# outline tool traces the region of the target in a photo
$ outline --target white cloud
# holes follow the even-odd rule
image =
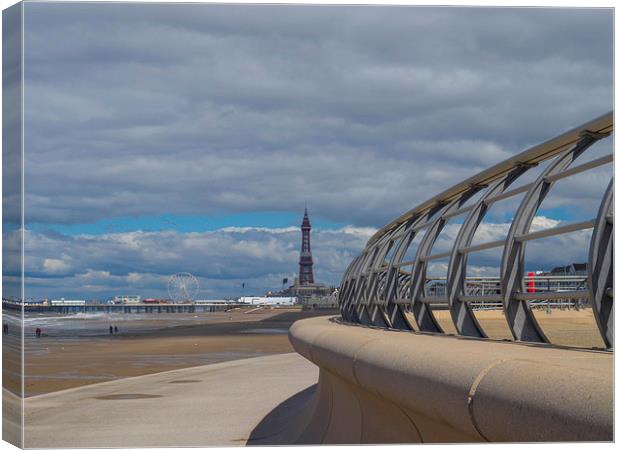
[[[53,274],[66,273],[71,268],[70,264],[64,261],[59,259],[49,258],[45,258],[43,261],[43,268],[45,272],[49,274]]]
[[[255,231],[268,233],[273,234],[278,234],[294,232],[298,232],[300,228],[294,227],[271,228],[261,227],[226,227],[219,229],[220,232],[239,233],[246,233]]]
[[[300,233],[298,228],[229,228],[214,231],[181,233],[172,231],[115,233],[100,235],[80,235],[71,237],[27,231],[26,246],[26,288],[30,296],[51,296],[55,293],[64,296],[113,295],[122,290],[139,290],[154,296],[165,296],[167,278],[174,273],[184,271],[191,272],[200,279],[202,295],[218,296],[239,294],[242,282],[256,294],[280,288],[282,279],[287,277],[291,283],[298,270]],[[316,279],[330,285],[337,285],[347,265],[364,246],[370,230],[359,230],[354,227],[346,227],[342,230],[316,230],[312,232],[312,245],[315,264]],[[60,254],[73,263],[69,266],[52,257]]]
[[[247,291],[258,294],[280,288],[282,279],[287,277],[291,283],[298,270],[300,235],[299,229],[244,228],[240,231],[234,228],[226,228],[214,231],[183,233],[170,231],[117,233],[97,236],[74,236],[48,235],[28,231],[26,242],[26,267],[28,296],[51,296],[55,293],[64,296],[112,296],[122,292],[140,292],[149,296],[165,296],[168,277],[174,273],[185,271],[192,273],[199,278],[202,296],[218,297],[240,294],[241,284],[246,283]],[[338,285],[347,266],[362,250],[375,229],[346,226],[340,229],[312,231],[312,244],[316,280],[331,285]],[[584,231],[547,239],[543,244],[535,241],[527,244],[526,263],[528,269],[549,269],[556,265],[586,261],[590,232]],[[468,274],[474,276],[498,274],[502,248],[497,251],[474,253],[469,256]],[[436,242],[433,253],[450,250],[459,227],[453,224],[447,226]],[[488,240],[500,239],[505,236],[509,227],[508,223],[485,223],[481,225]],[[428,275],[445,276],[447,269],[447,259],[431,263]],[[560,221],[539,216],[534,219],[537,228],[562,225]],[[63,259],[52,257],[61,254]]]

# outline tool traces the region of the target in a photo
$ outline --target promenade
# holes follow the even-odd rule
[[[120,447],[281,445],[446,442],[479,442],[594,441],[611,439],[612,401],[611,380],[613,356],[612,352],[470,338],[412,333],[348,325],[327,316],[296,321],[288,334],[297,352],[249,358],[122,379],[29,397],[25,401],[25,447]],[[6,434],[15,434],[17,425],[4,421]]]
[[[246,359],[183,369],[95,384],[27,398],[25,402],[25,447],[76,447],[243,446],[252,431],[265,416],[283,401],[316,383],[318,379],[318,368],[296,353],[287,353]]]

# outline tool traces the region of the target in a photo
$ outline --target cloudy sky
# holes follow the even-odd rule
[[[246,294],[279,288],[284,277],[292,278],[297,270],[301,218],[306,204],[312,221],[316,279],[337,286],[345,268],[374,231],[408,209],[465,178],[524,149],[612,109],[612,11],[608,9],[510,9],[397,7],[26,3],[25,12],[26,297],[106,298],[123,292],[165,297],[167,279],[172,273],[186,271],[199,277],[202,298],[241,295],[241,283],[246,283]],[[594,212],[609,177],[610,167],[602,174],[587,174],[560,187],[539,213],[538,223],[557,223]],[[543,267],[586,257],[578,243],[574,253],[551,257],[544,251],[532,264]],[[505,234],[510,211],[496,211],[486,224],[487,235]],[[488,274],[496,270],[492,258],[471,267]],[[459,228],[454,224],[443,233],[448,241]],[[5,247],[13,245],[10,233],[5,236]]]

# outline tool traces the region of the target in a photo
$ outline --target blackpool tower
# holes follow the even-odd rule
[[[312,254],[310,244],[310,237],[311,225],[308,216],[307,207],[305,211],[301,227],[302,235],[302,243],[299,264],[299,285],[313,284],[314,283]]]

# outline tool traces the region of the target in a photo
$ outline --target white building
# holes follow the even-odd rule
[[[222,304],[231,303],[231,301],[230,300],[218,299],[197,299],[192,302],[196,305],[203,305],[218,304]]]
[[[141,303],[141,296],[139,295],[122,295],[118,296],[115,296],[113,302],[116,304],[136,304]]]
[[[63,298],[59,299],[51,300],[51,305],[54,306],[81,306],[86,304],[86,300],[69,300]]]
[[[297,303],[297,297],[253,297],[247,296],[245,297],[240,297],[238,301],[239,303],[253,305],[293,305]]]

